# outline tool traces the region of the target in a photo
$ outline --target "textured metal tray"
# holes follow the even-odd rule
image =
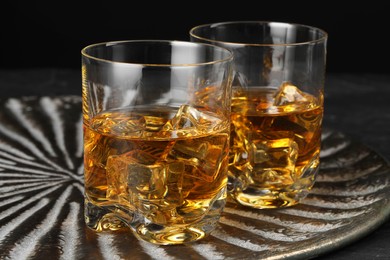
[[[57,97],[33,97],[13,98],[0,101],[0,258],[11,259],[203,259],[258,259],[311,258],[339,248],[364,236],[382,224],[390,216],[390,165],[373,150],[341,133],[324,130],[321,157],[321,169],[314,188],[302,204],[289,208],[277,210],[253,210],[229,202],[217,228],[209,237],[196,243],[176,246],[155,246],[138,240],[130,233],[94,233],[85,227],[83,219],[83,187],[81,98],[76,96],[61,96]]]

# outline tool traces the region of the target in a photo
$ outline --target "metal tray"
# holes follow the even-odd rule
[[[196,243],[174,246],[157,246],[137,240],[130,232],[110,233],[94,233],[86,228],[83,219],[83,168],[81,99],[77,96],[59,96],[55,97],[28,97],[0,100],[0,258],[21,259],[188,259],[280,259],[288,258],[305,259],[324,254],[353,242],[374,230],[388,218],[390,213],[390,164],[373,150],[339,132],[324,130],[321,157],[321,169],[314,188],[302,204],[290,208],[275,210],[258,210],[246,208],[229,201],[218,226],[210,237]]]

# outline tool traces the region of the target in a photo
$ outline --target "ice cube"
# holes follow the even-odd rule
[[[183,199],[188,195],[188,191],[183,191],[183,177],[185,170],[185,164],[180,161],[174,161],[166,164],[166,178],[167,192],[164,197],[165,205],[180,205],[183,203]]]
[[[122,160],[120,156],[114,155],[108,158],[106,166],[107,184],[107,191],[106,195],[107,199],[120,202],[123,204],[129,205],[130,201],[128,189],[127,184],[127,164]]]
[[[120,155],[110,156],[107,161],[106,168],[107,172],[108,194],[109,198],[117,196],[125,198],[134,194],[138,197],[144,199],[162,198],[166,191],[164,175],[164,165],[156,164],[157,158],[147,153],[140,150],[133,150],[133,151]]]
[[[204,170],[206,177],[207,175],[206,179],[209,179],[210,176],[212,182],[216,177],[220,170],[220,169],[225,156],[227,164],[228,162],[228,156],[226,159],[227,150],[226,152],[223,150],[225,146],[217,145],[210,145],[209,149],[208,150],[206,158],[203,162],[202,166]]]
[[[150,116],[145,116],[143,117],[145,122],[144,125],[144,130],[142,134],[142,137],[149,137],[155,135],[156,132],[158,132],[163,129],[163,128],[167,121],[166,119],[160,117]]]
[[[181,161],[185,164],[185,174],[193,177],[202,179],[203,173],[201,167],[203,162],[207,156],[209,148],[209,143],[201,140],[199,140],[203,138],[196,139],[192,139],[178,140],[172,148],[169,154],[169,158]]]
[[[189,129],[193,131],[187,133],[193,134],[205,132],[212,130],[213,126],[222,124],[222,120],[212,115],[206,111],[201,111],[198,109],[189,105],[182,105],[178,110],[174,117],[167,122],[161,129],[166,132],[185,129]]]
[[[313,96],[307,94],[300,90],[295,86],[288,82],[283,82],[285,83],[282,83],[278,90],[275,94],[274,105],[277,106],[281,106],[293,104],[298,103],[314,103],[315,101],[313,97]]]
[[[156,224],[163,225],[177,223],[181,221],[177,213],[177,208],[185,204],[185,198],[188,194],[188,192],[183,191],[183,174],[185,167],[183,163],[179,161],[174,161],[170,162],[156,162],[156,165],[159,165],[163,167],[162,174],[159,179],[163,182],[164,188],[159,190],[165,191],[161,196],[145,199],[139,199],[139,195],[133,202],[146,218]]]
[[[114,117],[109,114],[106,116],[103,122],[99,121],[95,122],[94,129],[99,130],[102,128],[101,131],[104,132],[110,129],[110,134],[118,136],[137,136],[141,135],[142,131],[145,127],[145,120],[142,116],[136,115],[131,115],[125,113],[121,116]],[[101,126],[97,126],[96,123],[101,123]]]
[[[228,171],[228,176],[229,180],[228,185],[229,185],[228,189],[230,190],[235,187],[236,188],[240,190],[245,190],[249,185],[254,184],[254,182],[252,178],[251,173],[253,169],[249,162],[239,166],[235,165],[230,165]]]
[[[163,128],[163,130],[167,131],[183,129],[184,128],[188,128],[195,127],[197,123],[196,120],[196,113],[197,111],[190,106],[188,105],[181,105],[174,117],[167,122]]]
[[[185,164],[180,161],[159,161],[155,156],[140,150],[134,150],[125,154],[112,156],[108,159],[106,167],[107,171],[107,181],[108,187],[107,198],[117,201],[126,205],[132,204],[142,211],[152,207],[150,203],[155,203],[155,207],[172,208],[182,204],[183,200],[182,189],[183,175],[185,168]]]
[[[139,197],[145,199],[159,199],[164,197],[167,188],[165,184],[164,171],[164,166],[159,164],[149,165],[142,165],[144,164],[134,162],[127,165],[129,173],[128,178],[128,186],[131,191]]]
[[[298,155],[298,145],[293,138],[294,134],[287,131],[275,131],[271,132],[258,132],[253,140],[251,140],[251,145],[248,150],[249,161],[253,168],[253,178],[258,181],[275,183],[276,182],[286,182],[286,179],[291,182],[295,169],[295,165]]]
[[[201,138],[196,138],[198,139],[190,139],[180,140],[176,141],[176,142],[172,148],[170,153],[173,157],[177,158],[186,159],[196,158],[197,159],[204,159],[207,155],[210,144]]]
[[[212,137],[199,138],[195,139],[178,140],[172,148],[168,157],[184,162],[186,167],[185,174],[209,182],[213,182],[218,172],[222,159],[227,154],[228,134],[218,134]]]

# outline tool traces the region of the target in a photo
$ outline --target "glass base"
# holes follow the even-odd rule
[[[159,245],[170,245],[187,243],[197,241],[209,235],[216,227],[223,209],[226,203],[226,189],[223,189],[203,214],[203,216],[195,220],[191,220],[186,223],[172,223],[165,225],[160,225],[153,222],[141,214],[127,211],[117,206],[109,205],[95,205],[85,196],[85,204],[84,214],[86,226],[97,232],[108,231],[114,231],[126,229],[130,229],[139,239]]]
[[[174,226],[174,227],[167,226],[142,224],[136,225],[132,225],[132,229],[137,237],[145,241],[150,242],[154,244],[165,245],[170,245],[188,243],[197,241],[209,235],[216,226],[220,216],[216,216],[212,217],[208,216],[207,217],[195,224],[179,226],[179,227]]]
[[[229,193],[232,199],[240,204],[246,206],[259,209],[283,208],[292,206],[297,204],[308,195],[315,182],[315,177],[319,169],[318,165],[317,167],[306,170],[304,177],[303,176],[293,184],[289,186],[279,187],[272,189],[264,187],[260,185],[248,185],[242,182],[238,178],[234,179],[229,179]]]
[[[242,192],[235,192],[233,195],[234,200],[238,202],[238,203],[242,205],[260,209],[289,207],[298,204],[301,199],[307,195],[308,191],[292,192],[293,191],[283,192],[267,191],[261,190],[260,192],[266,195],[254,195],[246,190]]]

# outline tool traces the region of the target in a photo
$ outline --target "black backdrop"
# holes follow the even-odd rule
[[[383,4],[367,2],[361,5],[356,3],[340,6],[343,2],[330,4],[325,1],[312,1],[308,2],[298,1],[247,1],[239,0],[235,2],[210,0],[205,2],[195,1],[161,1],[155,3],[151,1],[99,1],[89,2],[80,0],[79,3],[64,0],[39,3],[35,0],[24,4],[19,0],[3,0],[0,33],[0,69],[51,67],[80,69],[80,51],[83,47],[92,43],[114,40],[147,39],[189,40],[188,30],[195,25],[206,23],[239,20],[262,20],[301,23],[322,28],[329,33],[327,72],[370,73],[390,73],[390,46],[388,38],[390,33],[389,8]]]

